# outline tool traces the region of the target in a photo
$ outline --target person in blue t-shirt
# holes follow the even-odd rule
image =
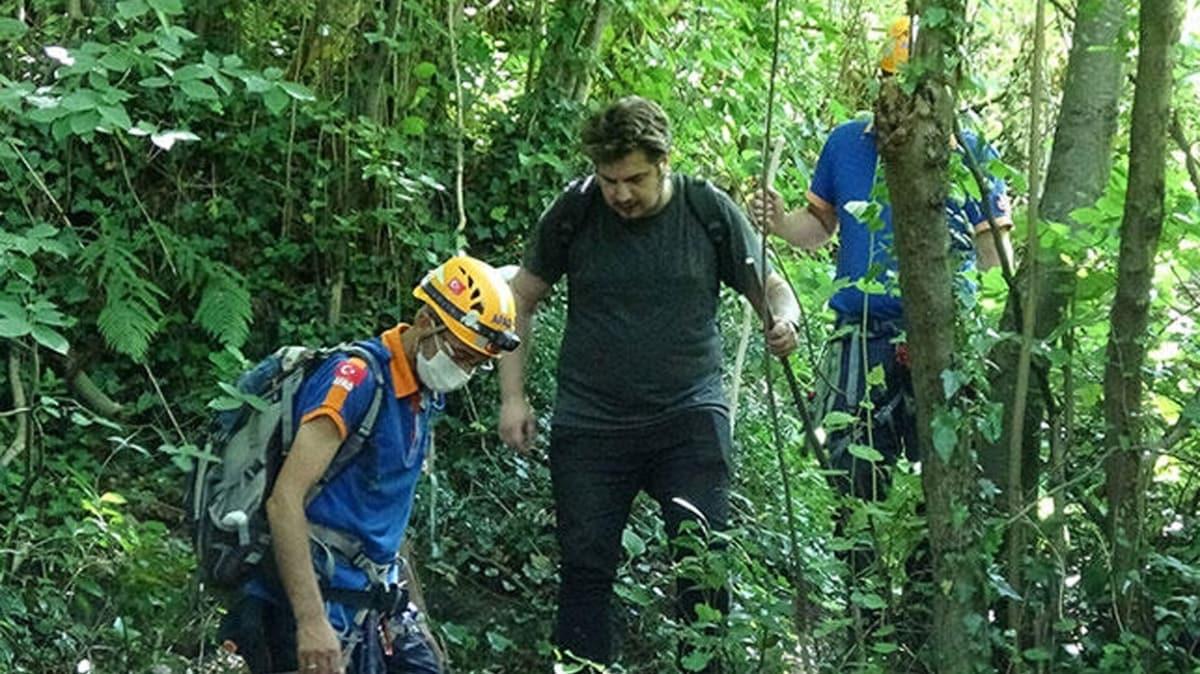
[[[887,472],[881,469],[895,462],[901,452],[915,460],[916,431],[906,347],[903,342],[904,320],[896,273],[891,206],[883,202],[878,221],[865,223],[860,217],[877,181],[883,181],[875,133],[870,119],[855,119],[834,128],[821,151],[803,207],[787,212],[779,193],[769,189],[755,196],[751,209],[771,232],[800,248],[815,250],[827,244],[835,234],[839,237],[835,278],[846,283],[830,300],[838,326],[820,378],[822,415],[838,410],[860,418],[862,422],[828,434],[831,466],[843,472],[838,483],[843,492],[874,500],[886,496]],[[945,208],[952,246],[960,255],[962,271],[976,266],[985,269],[999,264],[1000,256],[983,204],[976,200],[948,200]],[[892,23],[880,65],[881,77],[894,76],[908,59],[910,24],[907,16]],[[988,199],[1002,250],[1012,260],[1009,231],[1012,227],[1005,184],[991,176]],[[981,167],[998,156],[994,150],[966,133],[967,149],[955,144],[956,156],[965,161],[965,152],[971,152]],[[850,446],[870,444],[885,457],[883,462],[872,464],[852,456]],[[870,389],[870,415],[864,408],[867,373],[877,366],[884,372],[884,384]],[[868,293],[862,285],[874,286]]]
[[[431,417],[443,407],[444,394],[464,386],[475,371],[491,368],[492,361],[520,343],[514,331],[515,303],[507,282],[492,266],[460,254],[428,274],[412,293],[423,302],[411,325],[402,324],[358,344],[370,358],[345,353],[331,356],[305,379],[296,395],[294,413],[298,428],[266,504],[275,566],[250,580],[220,631],[227,647],[245,658],[252,672],[298,672],[302,674],[436,674],[442,670],[435,647],[400,582],[403,571],[398,558],[429,439]],[[371,431],[361,451],[312,498],[308,498],[344,442],[363,422],[379,385],[385,392]]]

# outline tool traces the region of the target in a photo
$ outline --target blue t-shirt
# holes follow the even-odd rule
[[[854,282],[869,275],[884,287],[881,293],[865,294],[862,289],[852,286],[842,288],[831,297],[830,305],[841,320],[858,321],[862,317],[864,298],[870,321],[893,321],[903,318],[896,278],[897,263],[893,253],[894,237],[890,204],[883,204],[880,217],[882,226],[875,232],[845,207],[854,202],[869,202],[879,163],[875,134],[868,119],[858,119],[841,124],[831,133],[822,150],[809,187],[809,199],[820,205],[828,205],[834,209],[839,223],[839,247],[837,255],[836,278]],[[947,223],[951,231],[952,246],[963,254],[965,270],[974,266],[973,234],[986,218],[980,203],[972,198],[964,202],[948,199],[946,206]],[[1004,182],[992,176],[988,198],[996,219],[1007,219],[1008,208]],[[999,156],[989,145],[981,149],[974,135],[964,134],[981,166]]]
[[[430,439],[430,427],[433,416],[444,407],[444,396],[421,389],[400,348],[399,329],[394,329],[380,337],[357,343],[374,354],[385,388],[373,430],[358,456],[313,499],[306,509],[307,520],[357,537],[363,544],[363,553],[376,564],[393,564],[411,515],[414,495]],[[316,368],[303,382],[295,398],[294,411],[297,427],[304,422],[322,416],[332,419],[344,439],[357,430],[365,417],[377,387],[374,376],[362,358],[346,354],[335,354]],[[327,581],[335,588],[364,589],[369,585],[366,573],[338,556],[333,557],[333,577]],[[353,611],[331,604],[329,615],[335,629],[344,630]],[[278,600],[285,600],[260,583],[253,583],[249,591]],[[328,561],[315,549],[314,565],[320,578],[324,579]],[[395,581],[396,571],[394,564],[390,580]]]

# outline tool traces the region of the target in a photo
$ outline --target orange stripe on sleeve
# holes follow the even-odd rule
[[[340,440],[345,440],[348,434],[348,430],[344,421],[339,411],[333,409],[325,406],[321,406],[311,411],[302,417],[301,421],[301,425],[317,418],[326,417],[333,421],[338,431]]]

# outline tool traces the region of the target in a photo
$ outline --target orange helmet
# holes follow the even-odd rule
[[[479,352],[492,357],[518,348],[520,341],[515,332],[516,306],[510,287],[500,273],[487,263],[460,253],[428,273],[413,291],[413,295],[431,308],[454,335],[465,344]]]
[[[910,20],[908,16],[903,16],[892,22],[887,31],[886,42],[880,60],[879,66],[885,73],[894,74],[898,73],[901,67],[909,61],[910,41]]]

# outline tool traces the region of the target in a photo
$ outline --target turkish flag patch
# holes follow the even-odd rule
[[[362,382],[366,376],[367,372],[364,362],[358,359],[350,359],[339,364],[336,369],[333,384],[349,391]]]
[[[448,282],[447,286],[451,293],[455,295],[459,295],[466,290],[466,287],[461,280],[462,279],[454,278]]]

